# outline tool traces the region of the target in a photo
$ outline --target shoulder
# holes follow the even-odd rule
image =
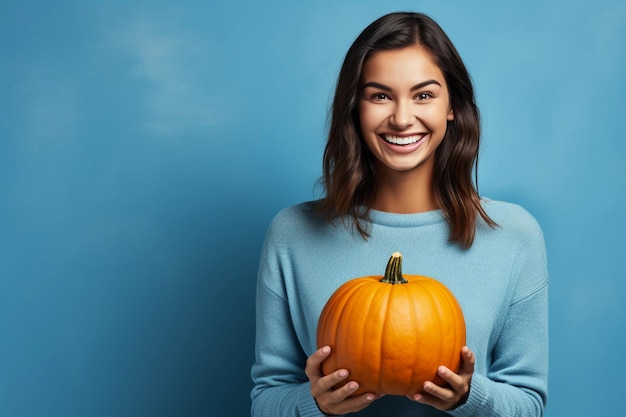
[[[486,244],[492,248],[496,248],[500,251],[507,251],[534,258],[544,258],[546,249],[543,232],[537,219],[524,208],[519,205],[502,201],[488,200],[483,200],[483,207],[490,218],[498,225],[493,229],[484,223],[478,224],[476,239]]]
[[[486,213],[498,224],[495,228],[485,232],[486,226],[482,227],[484,239],[493,247],[499,248],[500,251],[509,251],[516,254],[519,262],[529,262],[544,269],[546,264],[546,249],[543,232],[537,220],[524,208],[515,204],[499,201],[487,200],[482,203]]]
[[[300,223],[304,221],[310,221],[312,217],[316,217],[316,211],[317,201],[307,201],[284,208],[277,213],[272,220],[271,225],[280,225],[286,223]]]
[[[482,227],[484,240],[491,249],[490,253],[500,260],[511,260],[512,271],[512,277],[516,277],[512,302],[516,302],[522,300],[546,287],[548,283],[548,269],[546,247],[542,230],[537,220],[524,208],[515,204],[499,201],[486,200],[482,203],[485,211],[497,224],[496,228],[489,231],[484,231],[488,226]]]
[[[275,215],[270,224],[270,229],[278,229],[298,227],[305,227],[309,225],[317,224],[323,221],[323,216],[317,213],[316,208],[319,201],[308,201],[284,208]]]
[[[519,205],[507,202],[487,199],[483,199],[483,207],[491,219],[497,223],[497,229],[506,234],[515,236],[522,239],[535,239],[539,238],[543,240],[542,230],[536,218],[524,208]]]
[[[317,214],[316,207],[319,201],[308,201],[285,208],[278,212],[271,221],[267,231],[266,240],[275,243],[287,243],[300,239],[304,236],[311,235],[317,233],[328,224],[323,215]]]

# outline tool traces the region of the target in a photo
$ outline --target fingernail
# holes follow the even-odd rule
[[[330,347],[326,346],[321,349],[321,353],[326,354],[330,353]]]
[[[339,372],[339,376],[342,377],[347,377],[348,375],[348,371],[344,370],[342,370]]]
[[[374,400],[376,398],[372,395],[367,395],[365,398],[366,401],[370,402]]]

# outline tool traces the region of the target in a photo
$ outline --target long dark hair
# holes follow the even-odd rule
[[[356,39],[348,50],[338,77],[331,115],[329,134],[324,154],[322,182],[327,193],[318,206],[318,211],[325,214],[331,221],[338,218],[350,219],[364,239],[369,236],[367,223],[376,192],[376,172],[374,166],[374,157],[361,137],[358,109],[358,100],[362,70],[366,61],[378,51],[398,49],[419,44],[427,49],[444,75],[448,87],[454,119],[448,122],[446,134],[435,154],[434,182],[435,198],[445,215],[450,227],[449,240],[469,249],[473,242],[478,214],[491,227],[497,226],[483,210],[475,184],[477,173],[477,162],[480,138],[480,119],[469,74],[455,47],[440,26],[428,16],[420,13],[399,12],[386,15],[371,23]]]

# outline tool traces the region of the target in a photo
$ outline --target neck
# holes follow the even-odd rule
[[[403,214],[418,213],[430,211],[440,208],[436,201],[432,180],[432,170],[417,170],[402,172],[383,170],[378,169],[377,191],[373,208],[380,211]]]

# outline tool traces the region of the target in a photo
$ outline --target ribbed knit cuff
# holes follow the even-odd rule
[[[470,417],[484,415],[484,408],[487,403],[487,384],[489,380],[484,376],[474,373],[472,378],[469,396],[464,404],[448,412],[451,415],[457,417]]]
[[[297,407],[302,417],[325,417],[325,414],[321,412],[310,392],[310,383],[305,383],[300,385],[297,389]]]

